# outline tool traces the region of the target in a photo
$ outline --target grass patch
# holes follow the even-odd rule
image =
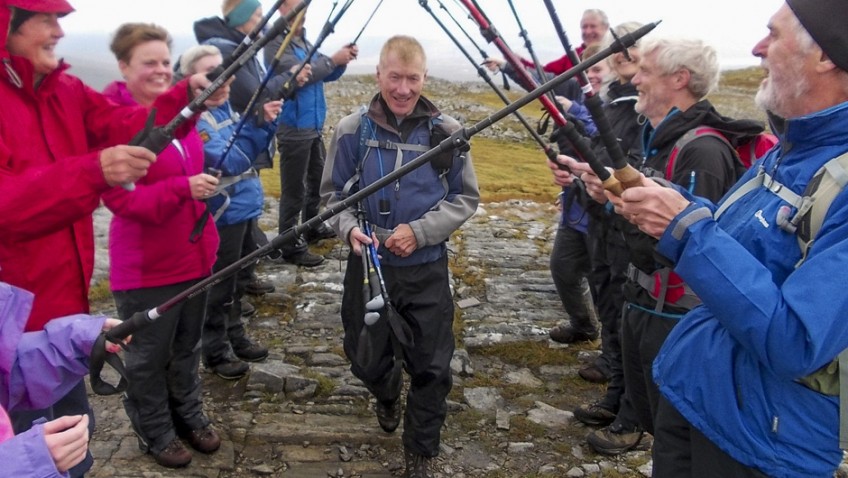
[[[471,151],[480,189],[482,202],[493,202],[511,199],[525,199],[540,202],[550,202],[561,189],[553,183],[551,173],[546,164],[543,154],[536,148],[526,144],[479,138],[473,138]]]
[[[316,389],[315,396],[316,397],[326,398],[332,395],[332,394],[335,389],[334,380],[324,375],[309,369],[306,369],[301,372],[305,378],[316,380],[318,384]]]
[[[99,303],[112,300],[112,294],[110,288],[110,283],[108,279],[102,279],[97,281],[90,287],[88,297],[90,303]]]
[[[475,349],[474,354],[497,358],[503,361],[515,365],[535,369],[545,365],[574,365],[578,363],[576,350],[581,350],[579,346],[564,348],[549,348],[547,341],[523,341],[518,342],[494,344],[486,347]],[[588,348],[592,345],[584,345]]]

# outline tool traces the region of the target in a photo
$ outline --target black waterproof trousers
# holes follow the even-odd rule
[[[382,268],[392,306],[412,330],[414,346],[400,351],[404,368],[410,376],[410,385],[406,400],[403,427],[403,446],[422,456],[433,457],[438,455],[441,429],[447,414],[446,398],[452,387],[452,378],[450,364],[455,347],[452,329],[454,306],[449,287],[447,256],[434,262],[415,266]],[[399,397],[402,385],[401,368],[396,366],[395,357],[384,308],[380,321],[367,327],[372,346],[371,359],[368,364],[358,364],[357,355],[360,344],[360,333],[364,326],[365,299],[363,292],[363,268],[360,256],[350,253],[345,276],[341,315],[345,331],[344,344],[345,353],[351,362],[351,370],[366,386],[378,401],[388,404]]]
[[[280,159],[281,196],[280,198],[278,232],[282,233],[302,221],[306,221],[319,214],[320,199],[319,190],[326,154],[322,136],[298,141],[289,141],[282,139],[278,144]],[[290,257],[301,253],[307,250],[307,245],[305,241],[299,240],[282,247],[283,256]]]
[[[655,421],[654,441],[652,450],[654,478],[724,478],[728,477],[741,478],[766,478],[766,474],[741,464],[719,448],[685,419],[664,397],[660,396]]]
[[[198,373],[200,358],[200,340],[206,308],[207,293],[203,293],[177,304],[149,325],[135,333],[125,355],[125,363],[129,385],[124,397],[124,406],[133,427],[145,447],[157,455],[174,439],[177,432],[186,432],[204,427],[210,423],[202,411],[201,382]],[[113,292],[120,320],[126,320],[136,313],[162,304],[198,281],[194,280],[165,286]]]
[[[597,320],[592,299],[594,295],[587,279],[591,268],[591,264],[589,252],[589,241],[586,234],[560,223],[550,257],[550,268],[553,281],[564,308],[569,317],[570,324],[574,329],[589,334],[597,333]]]
[[[212,367],[226,361],[233,355],[232,349],[247,341],[244,325],[241,319],[241,305],[240,300],[244,292],[244,281],[241,275],[246,270],[253,270],[253,265],[219,281],[209,292],[207,314],[203,329],[202,339],[203,361],[207,366]],[[214,272],[219,271],[239,260],[247,250],[255,250],[250,221],[217,227],[220,240],[216,262],[213,268]]]

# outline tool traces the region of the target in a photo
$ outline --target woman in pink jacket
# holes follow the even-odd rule
[[[67,0],[0,0],[0,168],[0,280],[36,294],[24,330],[39,331],[53,318],[89,312],[88,294],[94,263],[94,241],[92,213],[100,203],[102,193],[123,183],[134,182],[145,174],[156,156],[144,147],[126,145],[144,126],[150,110],[142,106],[118,106],[68,72],[69,66],[58,57],[57,48],[64,35],[59,20],[74,10]],[[94,428],[94,416],[89,407],[84,381],[79,380],[67,394],[45,409],[10,413],[16,431],[22,433],[29,429],[35,419],[89,413],[91,432]],[[195,94],[211,84],[203,75],[196,75],[177,84],[155,100],[156,124],[163,124],[175,117]],[[209,107],[226,100],[229,87],[225,85],[205,102]],[[81,477],[93,462],[90,455],[70,472],[72,476]],[[194,121],[188,121],[175,132],[179,138],[194,129]]]
[[[135,313],[157,306],[211,274],[219,241],[214,221],[210,219],[203,200],[213,192],[218,182],[216,177],[203,173],[204,155],[202,140],[196,132],[176,140],[160,153],[146,176],[138,181],[132,193],[116,187],[103,195],[105,205],[114,213],[109,234],[110,282],[120,318],[126,320]],[[200,380],[198,376],[201,331],[206,312],[206,293],[180,303],[144,329],[136,333],[125,357],[129,383],[124,405],[143,451],[152,454],[159,465],[173,468],[187,465],[193,457],[178,438],[183,436],[194,449],[206,453],[216,451],[221,442],[202,409]],[[110,45],[125,80],[108,85],[103,93],[117,103],[149,105],[170,88],[172,77],[170,37],[167,31],[153,24],[128,23],[120,26]]]

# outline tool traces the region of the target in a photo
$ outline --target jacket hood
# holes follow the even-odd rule
[[[221,38],[232,41],[239,44],[244,39],[245,35],[238,31],[228,27],[223,19],[219,17],[208,17],[196,21],[193,26],[195,36],[198,43],[202,44],[213,38]]]
[[[25,325],[32,309],[33,294],[0,281],[0,371],[5,374],[9,374],[11,366],[14,362],[15,352],[24,332]]]
[[[735,119],[719,114],[708,100],[702,100],[685,111],[676,111],[669,114],[657,128],[652,145],[654,147],[660,147],[668,142],[676,142],[686,131],[699,126],[709,126],[721,132],[734,147],[744,143],[764,131],[764,124],[755,120],[741,119]]]

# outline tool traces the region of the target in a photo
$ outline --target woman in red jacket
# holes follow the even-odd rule
[[[219,181],[216,177],[203,173],[204,157],[203,143],[198,133],[194,131],[180,139],[176,139],[161,152],[145,177],[139,180],[133,192],[115,188],[103,194],[104,204],[114,213],[109,232],[110,282],[120,318],[126,320],[134,314],[159,305],[212,273],[219,241],[214,221],[210,220],[203,199],[210,196]],[[142,330],[136,332],[126,354],[126,366],[129,384],[124,405],[143,451],[151,453],[159,464],[168,467],[185,467],[191,460],[191,454],[181,443],[179,436],[185,437],[193,448],[206,454],[218,450],[220,440],[202,409],[200,380],[198,376],[201,333],[206,312],[207,295],[203,293],[178,304]],[[170,88],[173,71],[171,63],[171,36],[162,28],[153,24],[129,23],[121,26],[114,35],[111,47],[124,80],[106,86],[104,94],[116,103],[150,105]],[[193,235],[196,224],[200,229]]]
[[[88,291],[94,265],[94,240],[91,214],[99,204],[102,193],[121,183],[134,182],[145,174],[156,156],[145,148],[125,145],[143,126],[150,110],[141,106],[118,106],[67,73],[68,66],[55,55],[55,47],[64,35],[58,20],[74,10],[66,0],[0,0],[0,184],[0,280],[35,293],[34,304],[26,325],[26,331],[41,330],[50,318],[89,312]],[[28,430],[35,418],[43,417],[51,420],[63,415],[90,414],[90,426],[93,432],[94,418],[88,405],[84,382],[80,381],[69,393],[48,409],[11,416],[17,433]],[[176,116],[188,102],[191,94],[208,86],[210,82],[202,75],[197,75],[176,85],[156,100],[157,124],[163,124]],[[224,86],[207,103],[212,106],[226,100],[229,88]],[[91,456],[71,471],[71,476],[80,476],[92,465]],[[194,129],[194,122],[187,122],[177,132],[178,137]]]

